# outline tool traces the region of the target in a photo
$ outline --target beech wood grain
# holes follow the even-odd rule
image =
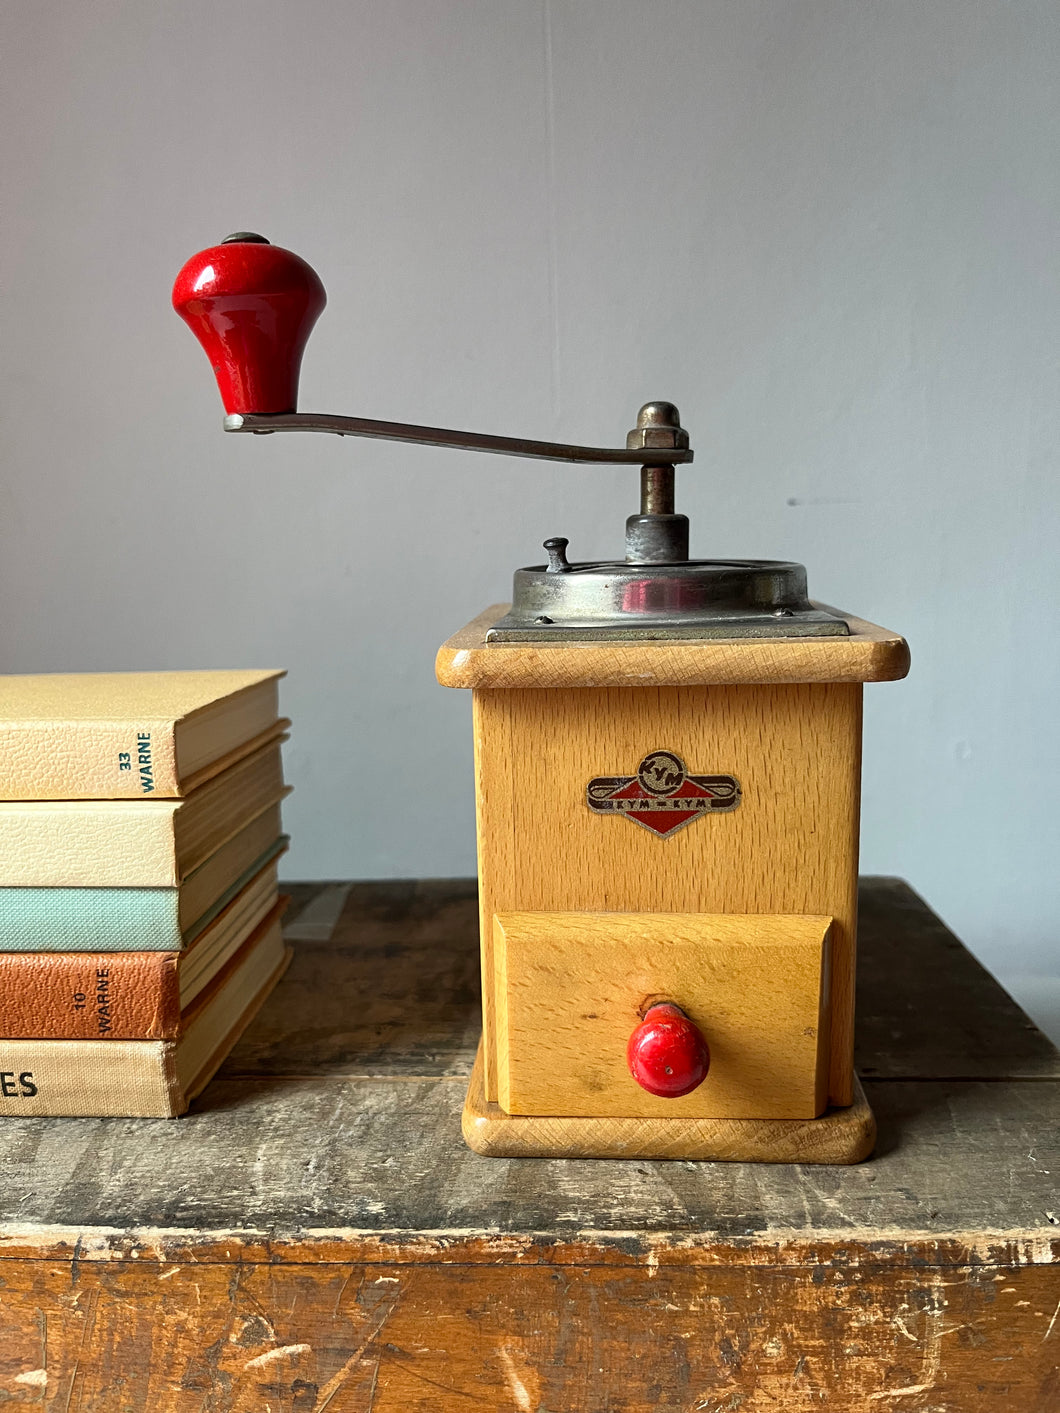
[[[472,1073],[462,1118],[462,1131],[466,1142],[475,1152],[492,1157],[691,1159],[748,1163],[855,1164],[869,1157],[876,1139],[876,1122],[860,1084],[855,1080],[852,1104],[806,1119],[742,1118],[733,1116],[699,1117],[694,1112],[632,1117],[611,1114],[580,1116],[511,1113],[485,1099],[481,1048]]]
[[[781,913],[831,917],[829,1102],[851,1103],[862,686],[828,682],[731,686],[473,691],[473,703],[484,1006],[485,1098],[498,1101],[498,989],[492,943],[495,914],[506,912],[717,913]],[[701,818],[665,839],[623,817],[594,813],[585,804],[586,785],[595,777],[634,773],[646,751],[661,748],[678,753],[691,772],[732,774],[742,786],[740,807]]]
[[[436,658],[436,679],[446,687],[486,689],[555,688],[598,688],[628,686],[679,686],[800,682],[846,682],[895,681],[908,675],[910,661],[908,645],[900,635],[848,614],[843,614],[852,630],[848,637],[688,640],[634,642],[486,643],[486,631],[508,611],[509,604],[494,604],[441,645]],[[833,614],[839,611],[815,604]]]
[[[828,1062],[827,947],[832,919],[808,916],[646,913],[577,913],[500,913],[494,920],[494,952],[498,973],[499,1103],[510,1114],[631,1118],[638,1116],[669,1122],[677,1118],[812,1119],[826,1107]],[[674,1099],[647,1092],[632,1077],[625,1057],[630,1036],[650,1002],[672,1000],[700,1028],[710,1048],[709,1072],[694,1090]],[[719,1156],[702,1148],[691,1156]],[[577,1151],[593,1156],[582,1142]]]

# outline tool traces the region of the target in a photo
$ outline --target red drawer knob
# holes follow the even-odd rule
[[[273,414],[296,411],[300,365],[306,341],[327,300],[323,286],[313,269],[300,257],[251,233],[242,232],[192,257],[179,272],[173,290],[173,307],[193,331],[210,359],[227,413]]]
[[[674,1098],[690,1093],[702,1083],[708,1072],[710,1057],[708,1045],[700,1030],[677,1005],[665,1002],[652,1005],[630,1037],[627,1049],[627,1060],[630,1073],[642,1088],[659,1097]]]

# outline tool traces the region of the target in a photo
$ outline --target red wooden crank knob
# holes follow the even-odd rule
[[[632,1031],[627,1048],[627,1060],[630,1073],[642,1088],[659,1097],[676,1098],[690,1093],[702,1083],[707,1074],[710,1061],[709,1047],[701,1032],[688,1016],[675,1004],[666,1002],[653,1005],[647,1011],[642,1022]]]
[[[300,365],[306,341],[327,300],[323,285],[313,269],[300,257],[252,233],[241,232],[192,257],[179,272],[173,290],[173,307],[197,336],[212,364],[226,412],[272,414],[296,411]]]

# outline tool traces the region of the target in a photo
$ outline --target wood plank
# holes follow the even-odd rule
[[[499,1244],[494,1258],[505,1259],[503,1236],[596,1246],[651,1238],[651,1246],[700,1253],[734,1239],[785,1245],[829,1234],[864,1243],[930,1241],[955,1233],[1011,1233],[1046,1244],[1060,1236],[1056,1173],[1060,1172],[1060,1086],[1053,1082],[880,1082],[867,1086],[881,1133],[874,1158],[855,1169],[689,1162],[485,1159],[467,1150],[459,1136],[464,1080],[288,1080],[214,1080],[188,1117],[171,1122],[25,1119],[4,1124],[0,1166],[0,1224],[8,1237],[31,1226],[84,1231],[171,1233],[193,1243],[266,1236],[271,1248],[308,1236],[404,1242],[417,1232],[436,1241],[492,1234]]]
[[[506,603],[491,606],[442,645],[436,657],[436,679],[446,687],[491,689],[682,686],[756,683],[893,681],[907,676],[910,652],[903,637],[867,621],[843,613],[852,630],[849,637],[680,641],[513,644],[486,644],[485,632],[509,610]]]
[[[474,879],[353,884],[331,938],[323,942],[296,941],[294,961],[281,987],[274,993],[223,1065],[222,1076],[284,1075],[377,1077],[469,1075],[481,1029],[477,928],[477,886]],[[306,885],[303,908],[320,885]]]
[[[1060,1051],[907,883],[896,878],[863,878],[859,894],[856,1065],[863,1078],[1060,1078]]]
[[[858,1260],[810,1271],[738,1266],[556,1269],[420,1264],[283,1266],[268,1262],[235,1266],[124,1261],[104,1265],[31,1262],[8,1274],[0,1320],[0,1392],[15,1402],[80,1413],[149,1409],[154,1413],[224,1410],[230,1413],[447,1413],[451,1410],[561,1410],[565,1413],[754,1413],[897,1409],[939,1413],[1052,1413],[1057,1408],[1055,1269],[1032,1266],[902,1270]]]

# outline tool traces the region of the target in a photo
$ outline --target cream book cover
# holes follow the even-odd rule
[[[172,888],[177,886],[247,824],[289,794],[283,780],[280,740],[259,749],[202,785],[184,800],[107,800],[0,802],[0,887]]]
[[[0,800],[157,799],[182,798],[215,774],[281,732],[290,723],[278,716],[278,685],[282,669],[18,675],[0,677]]]

